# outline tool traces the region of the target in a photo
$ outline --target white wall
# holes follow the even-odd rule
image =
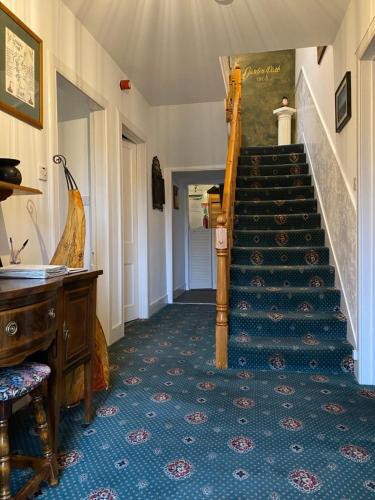
[[[154,108],[156,137],[157,143],[165,155],[165,166],[169,167],[186,166],[199,166],[225,164],[227,149],[227,134],[225,112],[225,105],[223,101],[213,102],[179,105],[159,106]]]
[[[349,337],[355,346],[358,342],[357,335],[357,227],[356,213],[357,207],[356,187],[358,155],[358,103],[357,98],[358,64],[356,52],[375,15],[375,0],[351,0],[345,16],[332,46],[328,47],[320,66],[316,61],[316,47],[296,50],[297,116],[299,139],[304,138],[309,151],[311,163],[315,163],[315,178],[317,182],[323,214],[339,277],[339,283],[346,301],[345,307],[350,319]],[[334,94],[346,72],[351,71],[352,117],[340,133],[335,132],[335,111]]]
[[[183,183],[173,180],[173,184],[179,187],[179,209],[173,209],[172,218],[172,229],[173,251],[173,291],[175,296],[181,292],[181,291],[186,289],[185,263],[186,253],[186,248],[187,214],[187,191],[186,187]]]
[[[23,253],[23,262],[28,263],[47,262],[52,255],[60,235],[60,229],[56,224],[58,209],[58,177],[55,173],[57,168],[52,163],[52,156],[58,152],[56,89],[56,69],[74,83],[105,109],[104,118],[97,131],[104,145],[100,152],[101,160],[97,168],[97,188],[102,205],[98,207],[97,214],[100,234],[97,265],[104,269],[104,276],[99,278],[98,295],[98,314],[108,339],[112,338],[113,318],[118,312],[111,309],[112,298],[118,296],[119,291],[110,271],[111,262],[116,268],[120,262],[119,247],[111,242],[118,236],[111,233],[109,221],[113,213],[121,213],[118,187],[119,162],[118,151],[121,132],[118,127],[119,111],[148,138],[148,165],[155,153],[150,106],[134,86],[130,92],[120,92],[119,81],[127,77],[103,49],[60,0],[5,0],[4,4],[44,40],[44,129],[40,131],[0,111],[0,156],[20,158],[24,185],[41,188],[43,195],[30,198],[34,205],[32,219],[26,208],[29,197],[13,197],[2,204],[7,233],[19,241],[29,238],[29,244]],[[48,166],[49,181],[45,184],[37,180],[37,168],[39,163]]]
[[[227,133],[224,102],[212,102],[181,105],[159,106],[152,108],[152,121],[155,132],[155,149],[157,150],[162,169],[169,169],[182,168],[186,170],[201,170],[219,166],[224,170],[227,151]],[[170,231],[172,231],[172,208],[166,205],[163,212],[153,209],[151,202],[149,206],[150,276],[150,299],[151,311],[155,311],[167,301],[167,270],[166,259],[172,259],[172,246],[167,243],[170,237],[166,234],[165,223]],[[173,190],[171,182],[172,177],[170,173],[165,186],[167,190]],[[150,191],[149,195],[151,200],[151,186],[149,186]],[[167,221],[165,222],[165,213],[167,213]],[[166,199],[171,196],[166,194]],[[157,265],[152,264],[157,261]]]
[[[352,0],[349,6],[333,45],[328,47],[322,61],[321,65],[316,64],[316,47],[296,50],[296,81],[303,67],[309,84],[327,133],[334,149],[353,203],[356,204],[355,188],[357,173],[357,65],[356,51],[375,14],[375,0]],[[338,135],[335,130],[335,117],[334,94],[346,72],[351,70],[352,94],[352,118]]]

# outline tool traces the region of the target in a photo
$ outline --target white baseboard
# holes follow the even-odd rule
[[[111,345],[121,339],[124,335],[124,325],[121,323],[119,323],[119,324],[112,327],[110,335],[108,344]]]
[[[155,301],[151,302],[149,308],[149,312],[150,316],[151,316],[156,313],[165,306],[168,302],[168,297],[166,293],[165,295],[161,297]]]
[[[173,298],[175,299],[181,295],[186,291],[186,289],[184,285],[179,285],[181,286],[176,287],[173,292]]]
[[[312,183],[315,189],[318,206],[318,211],[321,215],[321,224],[327,236],[325,244],[330,249],[330,262],[332,258],[332,264],[335,268],[336,271],[335,276],[335,286],[341,291],[342,297],[340,308],[348,319],[347,326],[348,326],[347,335],[347,339],[352,345],[355,350],[357,347],[355,332],[351,315],[347,305],[347,298],[343,284],[342,278],[332,241],[330,230],[328,225],[325,211],[322,202],[321,193],[315,177],[314,162],[312,161],[304,133],[302,133],[304,146],[305,146],[306,153],[312,177]]]

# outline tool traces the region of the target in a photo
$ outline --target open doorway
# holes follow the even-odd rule
[[[91,129],[90,124],[93,113],[103,110],[98,104],[78,88],[57,72],[57,99],[58,121],[58,152],[65,156],[69,169],[76,181],[82,197],[85,212],[86,226],[86,232],[84,258],[84,267],[88,269],[95,266],[94,221],[92,210],[93,205],[92,201],[93,170],[91,164]],[[61,167],[59,171],[58,194],[58,224],[61,235],[65,225],[68,207],[68,200],[64,173]]]
[[[213,171],[173,172],[172,179],[173,188],[172,217],[173,285],[173,301],[177,303],[207,303],[214,304],[216,300],[216,275],[217,267],[215,243],[215,236],[216,218],[221,209],[220,200],[220,186],[224,181],[224,171],[220,170]]]

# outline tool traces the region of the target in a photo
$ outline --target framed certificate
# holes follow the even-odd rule
[[[19,19],[0,2],[0,109],[33,126],[42,129],[43,125],[43,55],[42,51],[43,41],[34,33]]]

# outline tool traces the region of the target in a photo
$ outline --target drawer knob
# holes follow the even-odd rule
[[[56,316],[55,308],[50,308],[48,311],[48,315],[50,319],[54,319]]]
[[[7,336],[14,336],[17,332],[18,330],[18,326],[16,322],[15,321],[11,321],[6,325],[5,330],[5,332]]]

